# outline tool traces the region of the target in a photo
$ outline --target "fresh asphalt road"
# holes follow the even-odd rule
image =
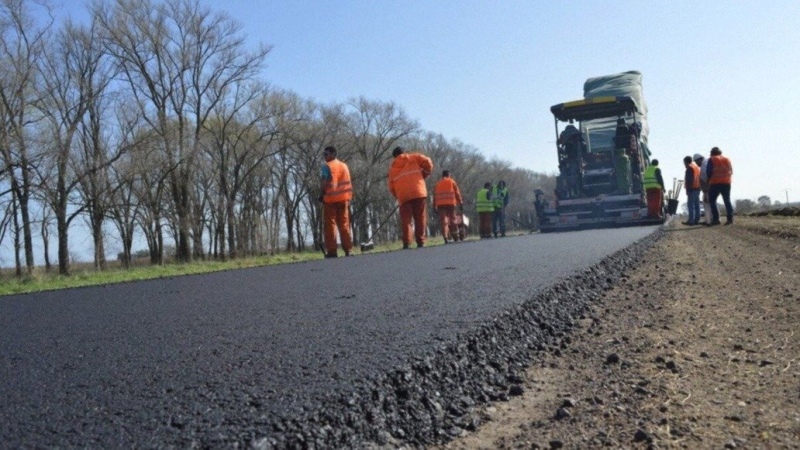
[[[3,446],[156,446],[207,438],[194,433],[215,433],[221,441],[243,435],[258,435],[258,429],[277,417],[291,417],[296,408],[327,392],[345,392],[362,378],[386,372],[411,355],[423,353],[437,341],[448,341],[553,284],[654,232],[658,227],[638,227],[522,236],[328,260],[0,298],[0,440]]]

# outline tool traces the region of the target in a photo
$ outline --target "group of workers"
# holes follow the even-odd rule
[[[733,171],[730,159],[722,155],[722,151],[717,147],[712,147],[708,159],[697,153],[692,157],[687,155],[683,160],[685,168],[684,185],[687,197],[688,219],[683,225],[700,225],[700,212],[701,192],[705,215],[704,225],[712,226],[721,224],[717,200],[721,195],[726,209],[726,220],[725,225],[731,225],[733,221],[733,209],[730,197],[732,175]],[[665,188],[658,161],[655,158],[643,173],[643,186],[646,192],[649,217],[662,218],[663,193]]]
[[[412,236],[418,248],[424,247],[426,239],[427,200],[428,194],[425,181],[433,171],[433,161],[423,154],[406,152],[402,147],[396,147],[392,152],[393,160],[388,172],[388,190],[397,201],[399,206],[401,238],[404,250],[410,248]],[[319,200],[323,203],[323,232],[326,258],[338,257],[337,230],[345,256],[350,256],[353,248],[349,213],[349,204],[353,196],[353,189],[348,166],[337,158],[337,149],[329,145],[323,152],[325,161],[320,174],[321,183]],[[456,214],[456,207],[463,215],[463,199],[458,185],[448,170],[444,170],[434,189],[434,207],[437,212],[445,244],[464,237],[458,228],[459,221]],[[502,180],[495,186],[487,182],[477,195],[477,202],[481,238],[505,236],[505,209],[510,200],[506,183]]]
[[[712,147],[709,158],[705,158],[698,153],[692,157],[686,156],[683,161],[686,168],[685,177],[685,186],[687,198],[688,220],[683,225],[700,225],[700,212],[701,192],[704,206],[704,225],[712,226],[721,224],[717,200],[721,195],[726,209],[726,220],[725,225],[733,225],[733,209],[730,196],[733,170],[730,159],[722,155],[722,151],[717,147]]]
[[[505,181],[500,180],[496,186],[489,182],[485,183],[483,188],[477,192],[476,207],[479,218],[479,234],[482,239],[504,237],[506,228],[505,221],[505,209],[509,202],[509,195]]]

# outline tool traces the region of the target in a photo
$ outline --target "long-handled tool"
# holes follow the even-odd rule
[[[394,214],[399,208],[400,204],[397,204],[387,217],[383,221],[373,233],[372,231],[369,241],[360,245],[361,252],[365,252],[373,249],[375,245],[373,241],[374,235],[378,233],[388,222]]]

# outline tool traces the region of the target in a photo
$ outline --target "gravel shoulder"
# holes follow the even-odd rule
[[[673,220],[664,237],[651,248],[637,268],[627,273],[576,322],[576,329],[526,371],[523,395],[480,409],[483,425],[440,447],[445,449],[512,448],[800,448],[800,237],[800,217],[737,217],[734,226],[686,227]]]

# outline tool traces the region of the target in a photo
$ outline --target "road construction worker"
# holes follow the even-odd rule
[[[487,181],[482,189],[478,191],[476,201],[476,207],[479,218],[479,233],[481,238],[492,238],[492,215],[494,210],[495,204],[492,198],[491,193],[492,184]]]
[[[663,203],[664,181],[658,164],[658,160],[654,159],[649,166],[645,169],[643,177],[643,186],[646,191],[648,213],[648,217],[653,218],[663,218],[663,214],[662,207]]]
[[[701,190],[700,175],[700,168],[693,160],[691,156],[684,157],[684,164],[686,168],[684,183],[687,197],[688,218],[687,222],[683,222],[684,225],[698,225],[700,216],[700,194]]]
[[[413,218],[414,226],[414,236],[418,248],[423,247],[425,242],[427,210],[427,192],[425,180],[431,173],[433,169],[433,164],[431,159],[419,153],[406,153],[402,147],[396,147],[393,151],[394,159],[390,167],[388,175],[388,188],[390,192],[398,201],[401,221],[401,235],[404,249],[409,248],[411,237],[411,223]]]
[[[445,245],[451,240],[456,240],[458,236],[458,227],[456,223],[455,209],[458,205],[463,214],[463,205],[461,193],[457,183],[450,176],[450,170],[444,170],[440,181],[436,184],[434,192],[434,206],[437,212]]]
[[[702,212],[704,220],[704,224],[710,224],[712,220],[711,210],[709,200],[709,186],[706,171],[708,159],[697,153],[692,156],[694,161],[700,168],[700,179],[702,195],[701,201],[703,205]]]
[[[494,203],[494,208],[492,216],[492,233],[496,239],[499,233],[501,237],[505,237],[505,233],[506,229],[505,224],[505,209],[509,202],[509,196],[505,181],[500,180],[497,185],[492,187],[491,197]]]
[[[350,227],[349,207],[353,194],[349,168],[345,163],[337,159],[337,151],[335,147],[329,146],[324,148],[323,155],[326,162],[321,169],[321,194],[319,199],[323,202],[323,223],[325,251],[325,258],[337,258],[337,227],[345,256],[350,256],[353,245]]]
[[[717,147],[713,147],[711,151],[709,160],[706,168],[706,172],[709,183],[709,197],[712,215],[712,220],[711,225],[720,225],[720,217],[717,202],[718,197],[721,195],[726,209],[727,220],[725,225],[731,225],[733,222],[733,208],[731,202],[730,196],[732,176],[732,165],[729,159],[722,155],[722,151]]]

